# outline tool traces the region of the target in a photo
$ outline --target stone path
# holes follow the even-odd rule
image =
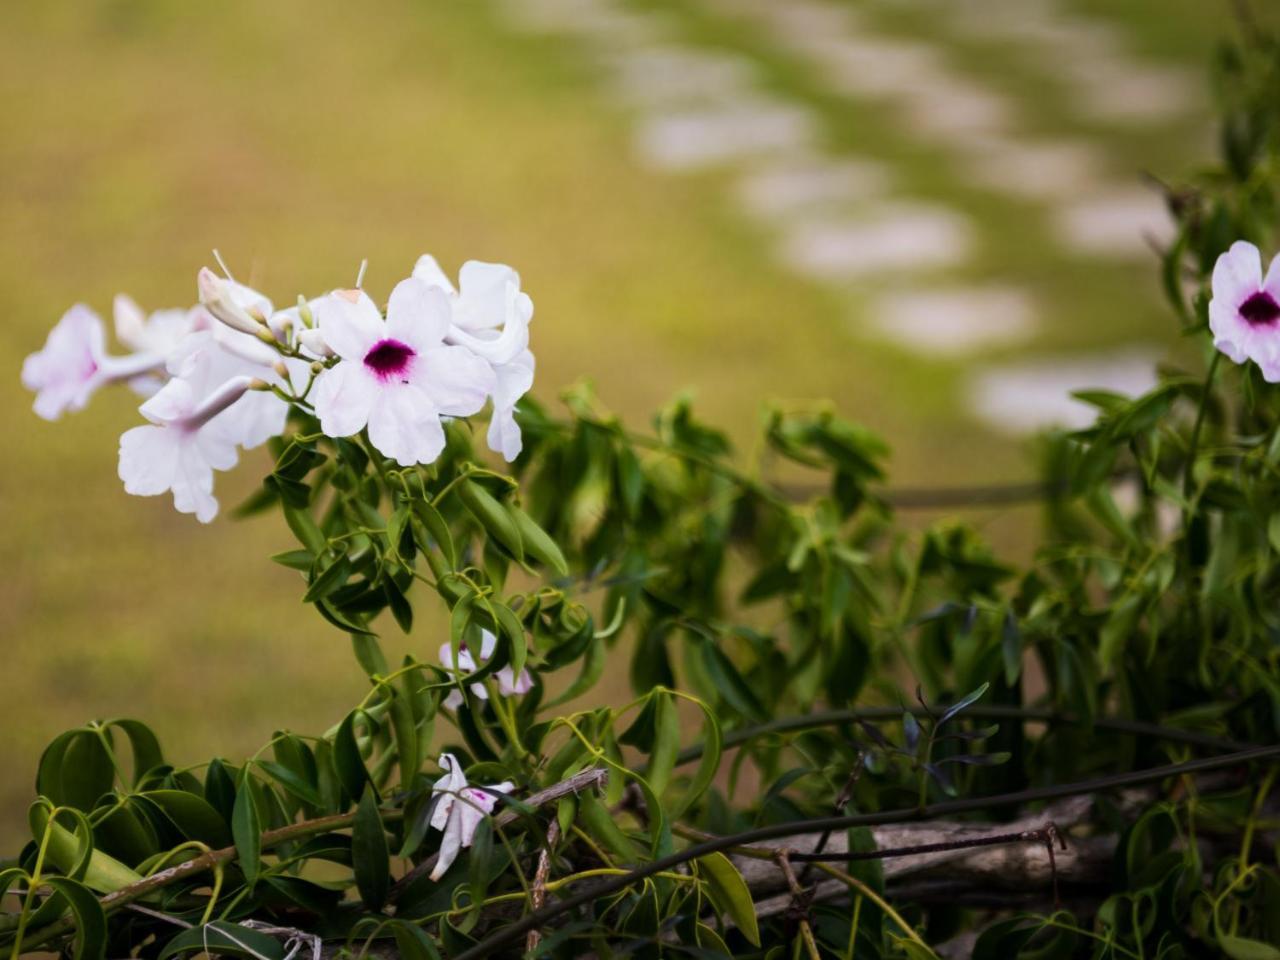
[[[1142,258],[1170,232],[1159,196],[1110,168],[1106,141],[1077,131],[1042,133],[1035,102],[967,72],[952,48],[968,41],[992,49],[1054,86],[1080,123],[1158,126],[1178,120],[1195,100],[1196,85],[1179,69],[1142,60],[1132,52],[1119,26],[1071,11],[1067,0],[898,0],[942,24],[943,37],[893,34],[877,24],[874,5],[839,0],[688,0],[686,8],[647,5],[640,0],[500,0],[506,24],[528,33],[571,37],[600,70],[601,82],[619,106],[633,115],[635,152],[642,163],[662,172],[722,171],[729,182],[729,199],[744,217],[771,238],[779,263],[848,297],[855,334],[885,339],[934,362],[968,362],[994,351],[1007,355],[1032,348],[1044,322],[1034,289],[974,272],[986,238],[980,221],[960,202],[946,204],[917,195],[872,144],[856,154],[835,146],[829,119],[814,103],[769,81],[769,61],[776,57],[802,71],[819,95],[890,115],[902,142],[935,158],[939,169],[969,189],[1021,207],[1067,258]],[[1103,355],[1016,360],[971,371],[964,397],[975,415],[1002,430],[1025,433],[1053,423],[1079,424],[1083,408],[1066,394],[1088,384],[1131,393],[1149,385],[1152,350],[1137,348]],[[681,14],[690,13],[752,33],[759,45],[752,50],[695,42]]]

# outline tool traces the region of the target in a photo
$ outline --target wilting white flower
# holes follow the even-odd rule
[[[314,303],[317,325],[325,343],[342,361],[318,375],[313,396],[314,408],[326,435],[344,438],[368,427],[370,441],[382,453],[404,466],[433,462],[446,445],[441,416],[469,416],[479,411],[494,388],[495,376],[489,364],[466,348],[445,344],[444,337],[449,328],[449,304],[445,293],[413,278],[400,282],[391,294],[385,321],[371,299],[361,290],[337,290]]]
[[[267,319],[274,311],[271,301],[258,291],[230,279],[219,277],[206,267],[198,272],[197,283],[200,301],[216,319],[232,328],[254,336],[263,329]]]
[[[34,411],[45,420],[56,420],[63,412],[83,409],[94,392],[102,385],[113,382],[132,381],[163,366],[163,355],[147,352],[121,357],[109,356],[105,350],[105,335],[101,319],[87,306],[77,304],[66,312],[50,333],[43,348],[24,360],[21,378],[23,385],[36,392]]]
[[[434,257],[425,254],[417,262],[412,275],[449,293],[452,310],[447,342],[466,347],[492,364],[496,379],[493,396],[493,412],[487,439],[490,447],[512,462],[522,449],[522,438],[514,417],[516,402],[531,388],[535,365],[533,354],[528,350],[530,321],[533,315],[533,302],[521,289],[519,274],[509,266],[473,261],[464,263],[459,273],[459,286],[455,288]]]
[[[1238,241],[1219,257],[1212,276],[1212,298],[1209,305],[1209,324],[1214,337],[1214,345],[1237,364],[1250,360],[1258,364],[1267,382],[1280,382],[1280,254],[1273,259],[1264,279],[1260,250],[1250,242]]]
[[[455,757],[445,752],[440,758],[439,765],[446,774],[433,784],[432,793],[440,795],[432,814],[429,826],[441,831],[443,835],[437,861],[430,876],[433,881],[439,880],[453,863],[460,849],[468,847],[472,844],[477,827],[483,818],[492,813],[497,801],[495,794],[508,794],[514,789],[514,784],[508,781],[482,788],[470,787]]]
[[[440,645],[439,658],[446,669],[465,675],[479,670],[477,662],[465,644],[460,647],[456,660],[451,642]],[[509,664],[498,670],[495,675],[500,695],[509,696],[527,693],[533,686],[532,676],[524,669],[517,678]],[[481,630],[480,662],[488,661],[496,649],[496,636],[488,630]],[[454,688],[442,703],[445,707],[456,710],[465,701],[462,692]],[[469,685],[472,694],[483,701],[488,699],[487,688],[481,683],[474,683]]]

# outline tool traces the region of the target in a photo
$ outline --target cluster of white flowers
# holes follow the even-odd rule
[[[113,307],[116,336],[128,355],[107,354],[102,319],[84,304],[72,307],[52,330],[43,349],[25,359],[21,380],[36,393],[35,412],[48,421],[84,407],[100,385],[125,382],[146,398],[139,410],[149,423],[129,430],[120,438],[119,475],[129,493],[148,496],[171,492],[177,509],[208,523],[219,510],[213,492],[213,473],[236,465],[239,448],[252,448],[283,432],[291,403],[313,412],[327,436],[347,437],[367,429],[370,443],[382,454],[404,466],[434,462],[445,446],[443,419],[472,416],[493,402],[487,442],[510,462],[521,450],[521,434],[513,416],[517,402],[532,386],[535,359],[528,348],[533,305],[510,266],[470,261],[463,265],[457,289],[430,255],[421,257],[411,275],[394,287],[384,315],[363,289],[338,290],[278,312],[264,294],[203,268],[198,276],[199,305],[145,314],[128,296],[118,296]]]

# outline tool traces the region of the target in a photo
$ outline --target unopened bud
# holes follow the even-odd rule
[[[298,332],[297,337],[298,342],[301,346],[314,355],[323,358],[334,356],[333,352],[322,336],[321,331],[315,328],[308,328]]]
[[[309,304],[304,297],[300,294],[298,298],[298,313],[306,327],[315,327],[315,322],[314,314]]]
[[[289,375],[288,368],[282,360],[277,360],[272,364],[272,368],[277,375],[287,380]]]
[[[202,268],[198,275],[198,288],[200,301],[214,317],[231,328],[247,333],[257,335],[263,328],[263,322],[257,319],[237,302],[232,281],[219,277],[207,268]]]

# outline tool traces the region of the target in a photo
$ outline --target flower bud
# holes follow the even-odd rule
[[[319,329],[309,328],[298,331],[297,340],[302,347],[315,356],[322,358],[332,357],[334,353],[325,341]]]
[[[263,321],[254,317],[238,300],[233,282],[219,277],[207,268],[202,268],[198,275],[198,286],[200,301],[214,317],[231,328],[257,336],[263,325]]]

